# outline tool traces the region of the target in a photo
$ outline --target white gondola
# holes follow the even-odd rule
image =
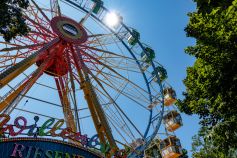
[[[167,106],[171,105],[175,103],[177,99],[176,98],[176,92],[171,88],[165,88],[164,91],[164,104]]]
[[[181,116],[178,112],[174,110],[175,111],[171,111],[166,114],[163,119],[166,129],[170,132],[172,132],[179,128],[183,125]]]
[[[162,157],[163,158],[178,158],[181,154],[182,156],[182,148],[180,142],[180,140],[175,136],[169,136],[169,137],[165,139],[160,142],[159,147]]]

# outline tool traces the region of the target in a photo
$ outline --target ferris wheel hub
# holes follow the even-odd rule
[[[78,23],[75,21],[69,18],[60,16],[56,16],[58,17],[54,17],[51,21],[51,25],[53,32],[57,34],[61,39],[67,42],[72,43],[80,44],[86,42],[88,38],[87,33],[83,27],[83,26]]]
[[[81,44],[87,41],[88,37],[86,32],[82,25],[81,25],[75,21],[69,18],[60,16],[57,16],[52,19],[50,24],[54,33],[56,33],[59,37],[61,42],[55,45],[40,55],[38,57],[36,63],[37,66],[39,66],[43,63],[44,63],[48,56],[54,56],[51,62],[47,63],[47,67],[48,67],[44,72],[49,75],[54,76],[62,76],[68,73],[68,62],[65,55],[64,51],[67,44]]]
[[[51,60],[47,62],[47,68],[44,72],[49,75],[54,76],[62,76],[68,73],[69,70],[68,65],[67,59],[66,59],[64,51],[65,49],[65,45],[61,42],[57,44],[50,48],[46,51],[38,56],[37,58],[36,65],[39,66],[45,62],[49,57],[50,55],[52,58]]]

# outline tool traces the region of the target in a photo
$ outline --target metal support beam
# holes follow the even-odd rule
[[[44,47],[34,53],[28,57],[21,61],[15,65],[6,70],[2,73],[0,75],[0,90],[3,87],[16,77],[22,73],[28,68],[34,64],[36,62],[38,55],[42,53],[53,46],[54,45],[60,41],[60,40],[58,37],[50,42]]]
[[[15,90],[7,96],[5,96],[7,97],[2,99],[4,99],[0,104],[0,111],[4,110],[4,113],[11,113],[11,112],[14,108],[20,101],[23,97],[30,89],[41,75],[43,74],[44,70],[46,70],[53,57],[53,53],[52,56],[51,56],[44,61],[40,66],[31,76],[27,81],[22,84]]]
[[[70,102],[68,96],[68,92],[67,85],[64,84],[62,77],[58,77],[60,78],[55,78],[57,89],[58,87],[58,91],[60,98],[63,109],[63,111],[66,122],[67,127],[71,129],[73,133],[74,132],[78,132],[76,130],[76,125],[74,121],[74,117],[71,109]]]
[[[101,105],[94,90],[89,77],[86,67],[81,56],[80,51],[78,48],[74,48],[72,45],[71,52],[74,59],[75,65],[77,69],[82,84],[81,88],[83,89],[85,96],[85,98],[88,104],[92,117],[93,120],[101,143],[105,145],[109,143],[109,144],[111,148],[110,153],[107,154],[106,157],[111,157],[114,152],[118,150],[117,144],[116,143],[113,137],[112,132],[105,115]]]

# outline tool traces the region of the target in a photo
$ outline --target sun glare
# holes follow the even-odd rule
[[[105,18],[104,22],[105,20],[105,24],[111,28],[115,28],[120,24],[121,20],[122,19],[118,16],[119,15],[114,12],[109,12],[111,13],[106,14]]]

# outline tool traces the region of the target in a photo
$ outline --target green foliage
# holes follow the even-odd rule
[[[193,142],[192,147],[193,157],[196,158],[236,158],[237,156],[237,152],[234,150],[230,149],[228,153],[229,154],[225,154],[216,147],[213,143],[211,139],[208,135],[208,133],[209,133],[207,128],[201,128],[198,134],[193,137]]]
[[[0,3],[0,13],[1,17],[0,24],[0,34],[2,34],[4,39],[9,42],[12,38],[14,38],[18,35],[22,36],[28,33],[28,28],[23,17],[22,10],[27,8],[29,4],[28,0],[1,0]]]
[[[206,133],[204,134],[202,130],[200,130],[198,135],[195,135],[193,138],[193,142],[192,147],[193,157],[196,158],[211,157],[213,158],[217,156],[218,158],[220,158],[218,157],[223,158],[223,157],[222,153],[219,153],[218,151],[212,144],[208,139],[204,139]]]
[[[188,158],[188,151],[186,149],[182,149],[182,155],[178,157],[181,158]]]
[[[219,0],[195,0],[193,1],[197,3],[197,7],[199,14],[200,12],[205,13],[209,13],[211,12],[213,8],[217,7],[221,7],[222,9],[226,9],[227,7],[231,5],[233,0],[225,0],[219,1],[221,0],[217,1]]]
[[[180,110],[188,114],[195,114],[199,115],[201,120],[200,123],[206,130],[204,135],[210,137],[210,142],[202,141],[201,146],[204,148],[198,150],[200,155],[194,154],[196,158],[203,157],[227,157],[231,150],[237,150],[237,105],[236,107],[237,99],[237,21],[237,0],[227,0],[223,1],[207,0],[195,0],[197,3],[197,12],[189,13],[190,19],[188,26],[185,29],[188,37],[193,37],[197,40],[196,45],[186,48],[186,53],[196,57],[196,60],[193,66],[187,68],[187,77],[183,80],[186,87],[186,92],[183,93],[185,97],[183,100],[180,100],[176,103]],[[205,147],[205,145],[213,147],[214,145],[213,153],[215,156],[207,154]],[[199,138],[195,138],[194,141],[198,142]]]

